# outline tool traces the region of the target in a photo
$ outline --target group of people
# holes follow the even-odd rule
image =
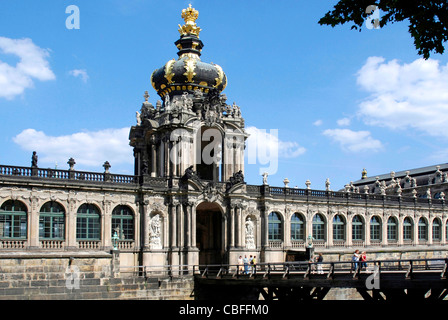
[[[243,274],[249,274],[250,271],[255,274],[256,272],[256,266],[257,260],[255,254],[254,256],[250,255],[248,259],[246,254],[243,259],[242,256],[239,256],[238,261],[238,270]]]
[[[358,266],[359,266],[361,270],[367,268],[367,258],[366,253],[365,251],[361,252],[359,250],[355,250],[355,251],[352,256],[352,263],[353,261],[352,267],[354,271],[358,270]],[[323,274],[322,264],[323,260],[323,256],[321,252],[312,257],[309,262],[314,264],[313,266],[313,270],[314,272],[317,268],[317,273],[319,274]]]
[[[355,250],[355,251],[352,257],[353,265],[353,270],[357,270],[358,268],[358,264],[360,264],[361,271],[363,268],[367,268],[367,265],[366,260],[367,262],[366,252],[364,251],[360,253],[359,250]]]
[[[319,274],[323,274],[322,261],[323,263],[323,257],[322,253],[319,253],[313,257],[310,261],[310,262],[315,263],[317,263],[317,273]]]

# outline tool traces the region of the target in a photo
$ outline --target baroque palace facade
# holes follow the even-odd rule
[[[448,214],[444,193],[448,185],[448,165],[371,178],[363,174],[363,179],[348,184],[342,191],[302,189],[270,186],[265,176],[261,185],[247,185],[244,180],[244,154],[246,135],[240,106],[227,104],[223,91],[227,84],[226,75],[219,65],[202,62],[200,57],[203,44],[199,37],[200,28],[195,23],[199,13],[190,7],[181,11],[185,24],[179,27],[180,39],[175,42],[179,55],[152,73],[151,82],[161,99],[155,106],[148,101],[148,93],[136,117],[136,125],[131,127],[129,137],[135,158],[135,175],[111,174],[109,162],[104,162],[104,172],[98,173],[77,171],[75,159],[69,158],[69,170],[40,169],[35,153],[30,167],[0,165],[0,254],[33,252],[36,256],[64,252],[74,256],[82,252],[107,252],[116,246],[120,253],[120,266],[193,265],[211,263],[236,263],[240,255],[256,255],[259,262],[274,262],[304,258],[306,248],[311,245],[318,251],[337,254],[362,249],[372,252],[444,252],[448,241]],[[427,189],[438,190],[432,193]]]

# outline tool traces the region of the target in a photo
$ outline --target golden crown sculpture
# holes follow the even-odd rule
[[[184,18],[185,24],[182,26],[179,25],[179,30],[178,30],[181,35],[187,35],[192,34],[198,36],[201,30],[201,28],[197,26],[195,22],[198,17],[199,13],[198,11],[191,7],[190,3],[188,8],[182,10],[181,16],[183,20]]]

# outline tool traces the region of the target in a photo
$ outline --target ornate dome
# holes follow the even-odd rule
[[[162,67],[154,71],[151,76],[151,83],[154,88],[162,99],[168,94],[174,93],[174,95],[181,94],[186,91],[200,90],[205,93],[212,91],[216,91],[220,92],[224,90],[227,84],[227,79],[220,65],[205,63],[200,60],[201,51],[204,45],[199,38],[199,33],[201,30],[195,23],[199,13],[191,5],[187,9],[182,10],[182,17],[186,23],[182,26],[179,25],[180,39],[175,42],[176,47],[179,49],[178,54],[178,60],[173,59],[169,61]]]

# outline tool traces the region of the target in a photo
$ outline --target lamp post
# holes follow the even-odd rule
[[[310,233],[307,239],[306,253],[308,261],[310,261],[312,258],[314,253],[313,242],[312,243],[313,238],[311,234]]]
[[[117,247],[119,238],[117,233],[116,230],[112,238],[113,250],[118,250],[118,248]]]

